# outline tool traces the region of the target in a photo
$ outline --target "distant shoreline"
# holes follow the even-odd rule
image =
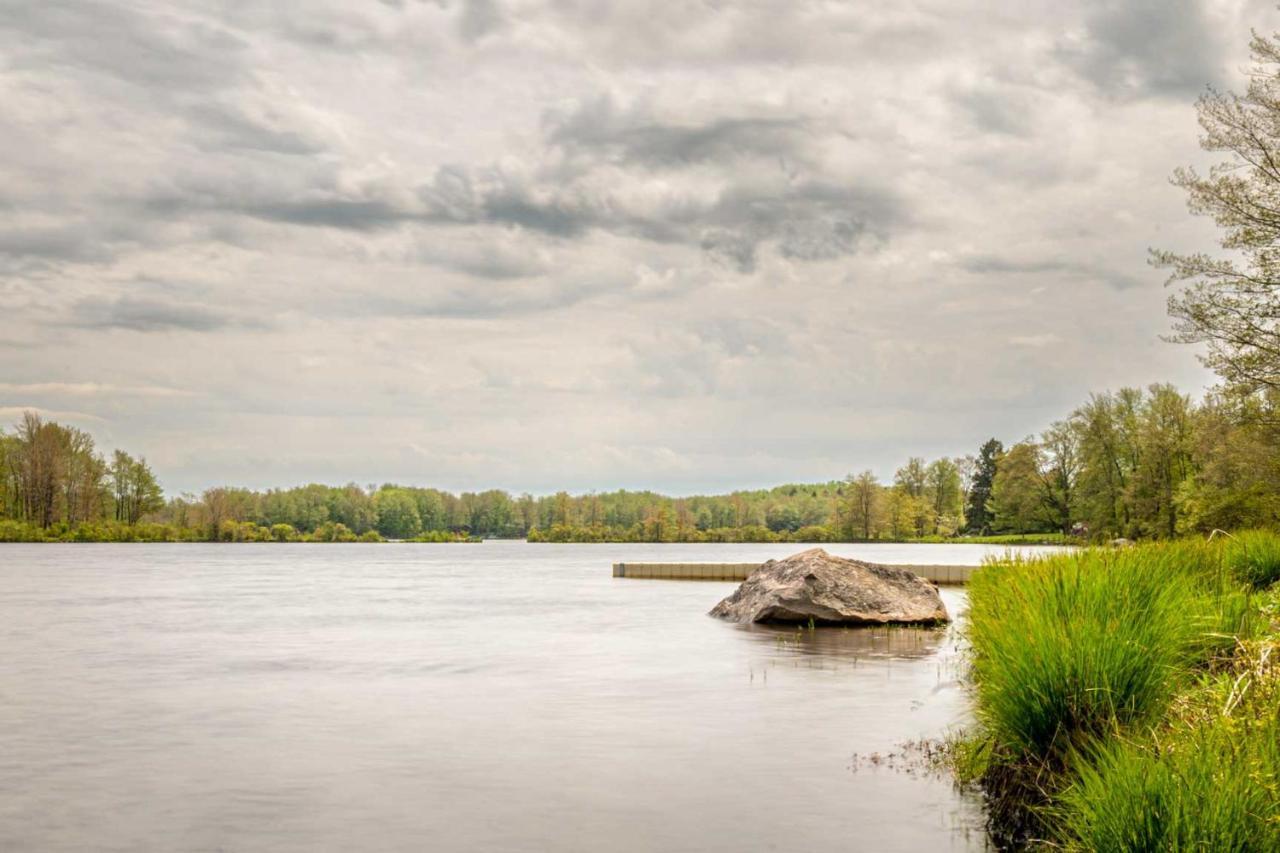
[[[248,544],[293,544],[320,545],[327,544],[432,545],[479,544],[486,542],[522,542],[538,545],[719,545],[747,545],[768,544],[804,546],[809,545],[963,545],[1055,546],[1082,545],[1082,541],[1059,535],[1028,534],[1017,535],[942,538],[851,540],[814,539],[810,540],[790,539],[719,541],[695,540],[669,540],[659,541],[612,539],[559,541],[513,537],[418,539],[355,538],[326,540],[305,538],[279,540],[270,538],[246,539],[150,538],[138,536],[131,538],[94,538],[73,535],[36,538],[0,538],[0,544],[214,544],[225,545]]]

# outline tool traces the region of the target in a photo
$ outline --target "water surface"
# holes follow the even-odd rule
[[[526,851],[966,850],[983,848],[979,806],[942,779],[871,766],[853,757],[893,751],[905,740],[939,736],[968,718],[952,632],[908,629],[785,631],[730,625],[704,615],[735,583],[613,579],[609,567],[616,560],[755,560],[799,550],[795,545],[558,545],[493,542],[475,545],[0,545],[0,850],[349,850]],[[978,546],[850,546],[829,550],[887,562],[976,563],[987,550]],[[945,590],[952,614],[963,607],[963,591]]]

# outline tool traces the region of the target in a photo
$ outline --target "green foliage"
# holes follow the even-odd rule
[[[344,524],[337,522],[326,522],[311,534],[310,541],[335,543],[340,542],[353,542],[358,541],[358,536]]]
[[[397,539],[411,539],[421,531],[421,521],[418,510],[418,505],[412,494],[403,489],[384,488],[375,495],[374,503],[377,514],[377,531],[388,538]]]
[[[36,542],[45,541],[45,531],[37,526],[23,522],[5,519],[0,519],[0,542],[12,543],[17,542]]]
[[[1091,549],[1040,560],[1000,563],[977,573],[971,583],[968,633],[974,652],[973,671],[978,693],[978,716],[1000,755],[1008,761],[1034,760],[1060,764],[1068,753],[1102,737],[1154,723],[1195,668],[1221,648],[1222,638],[1240,630],[1248,602],[1243,593],[1224,582],[1218,549],[1197,543],[1178,542],[1115,550]]]
[[[124,451],[116,450],[109,471],[115,520],[134,525],[145,515],[159,511],[164,506],[163,493],[152,471],[144,459],[135,459]]]
[[[867,470],[856,476],[850,474],[842,485],[843,492],[838,503],[833,534],[837,538],[870,540],[883,525],[883,500],[881,494],[881,487],[872,471]]]
[[[922,543],[988,544],[993,545],[1078,545],[1083,543],[1061,532],[1053,532],[979,535],[939,536],[921,537],[907,541]]]
[[[1263,628],[1254,639],[1239,638],[1229,662],[1199,678],[1192,688],[1179,697],[1165,723],[1140,736],[1098,744],[1074,757],[1067,785],[1050,810],[1058,843],[1071,850],[1203,850],[1268,851],[1280,849],[1280,662],[1274,659],[1280,647],[1280,585],[1257,597],[1257,616]]]
[[[1142,741],[1116,740],[1097,744],[1076,759],[1072,784],[1060,795],[1058,836],[1068,850],[1144,853],[1148,851],[1280,851],[1280,718],[1274,708],[1257,719],[1236,719],[1218,716],[1207,725],[1192,730],[1162,748]]]
[[[970,586],[969,638],[972,643],[979,732],[950,751],[957,771],[979,779],[986,791],[994,829],[1002,843],[1024,844],[1037,837],[1073,850],[1274,850],[1280,838],[1280,675],[1273,653],[1280,647],[1280,585],[1260,595],[1251,592],[1270,568],[1280,536],[1253,532],[1242,537],[1154,543],[1119,549],[1091,549],[1034,561],[997,563],[977,574]]]
[[[955,461],[947,458],[942,458],[929,463],[925,472],[925,494],[930,503],[930,515],[934,528],[932,532],[943,535],[953,535],[959,531],[963,525],[963,490],[964,486],[959,466]]]
[[[1224,565],[1233,576],[1257,589],[1263,589],[1280,581],[1280,535],[1270,531],[1255,530],[1251,531],[1240,531],[1228,537],[1222,546]]]
[[[431,530],[422,533],[411,541],[418,543],[439,543],[462,542],[476,542],[483,541],[477,538],[468,536],[467,534],[436,530]]]
[[[991,531],[992,518],[989,508],[989,503],[997,469],[997,461],[1004,451],[1002,443],[993,437],[983,444],[979,451],[979,455],[975,463],[965,511],[965,531],[972,534],[985,534]]]
[[[1015,444],[999,458],[988,505],[992,529],[997,532],[1032,532],[1046,529],[1045,497],[1042,487],[1042,460],[1039,445],[1028,441]]]

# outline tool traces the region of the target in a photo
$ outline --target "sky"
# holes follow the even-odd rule
[[[32,409],[148,459],[169,492],[351,481],[541,492],[649,488],[680,494],[833,479],[868,467],[886,478],[908,457],[971,454],[989,436],[1014,443],[1066,415],[1095,391],[1167,380],[1195,395],[1213,381],[1189,346],[1166,343],[1165,273],[1147,265],[1148,249],[1212,250],[1216,232],[1167,180],[1175,167],[1213,162],[1199,150],[1194,100],[1208,86],[1242,89],[1250,31],[1280,28],[1273,3],[1236,0],[810,2],[806,0],[611,2],[604,0],[332,0],[250,4],[216,0],[0,0],[0,425]]]

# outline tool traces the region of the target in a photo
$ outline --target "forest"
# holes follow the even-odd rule
[[[118,450],[104,457],[89,433],[28,413],[11,430],[0,430],[0,541],[452,541],[500,537],[559,542],[739,542],[916,541],[962,537],[1023,537],[1035,541],[1168,538],[1187,533],[1247,527],[1275,527],[1280,519],[1280,423],[1276,389],[1216,390],[1197,402],[1168,384],[1097,394],[1039,434],[1004,443],[992,437],[968,455],[940,459],[909,458],[884,482],[870,469],[833,481],[683,497],[628,490],[586,494],[514,495],[500,489],[460,493],[408,485],[310,485],[262,491],[226,486],[166,497],[146,459]]]

